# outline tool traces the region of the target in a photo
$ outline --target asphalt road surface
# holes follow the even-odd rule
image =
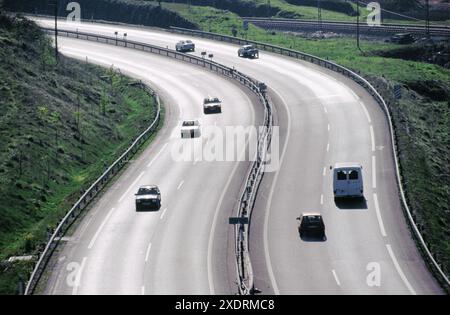
[[[438,294],[442,292],[425,265],[413,241],[401,208],[396,184],[388,125],[382,110],[365,90],[346,78],[311,64],[270,53],[260,52],[260,59],[244,59],[237,56],[237,46],[198,38],[191,38],[196,45],[196,56],[202,51],[214,54],[214,60],[243,72],[267,84],[276,108],[276,122],[280,127],[280,166],[276,172],[267,173],[263,181],[252,217],[250,247],[256,286],[264,294]],[[212,235],[206,226],[214,221],[214,211],[194,213],[188,210],[187,203],[209,204],[209,208],[215,208],[221,194],[203,194],[202,183],[211,181],[211,168],[226,167],[221,164],[202,165],[200,169],[191,165],[170,167],[163,153],[158,159],[162,165],[150,173],[148,179],[163,186],[163,205],[173,212],[171,225],[140,220],[132,212],[132,193],[118,206],[108,195],[119,196],[112,188],[96,207],[115,208],[95,244],[99,258],[87,258],[79,292],[94,293],[101,289],[106,292],[137,293],[139,289],[136,283],[144,277],[147,293],[216,293],[231,292],[233,284],[224,278],[231,276],[232,268],[228,266],[228,275],[213,273],[218,270],[225,271],[226,267],[209,268],[209,291],[207,274],[199,272],[186,273],[171,271],[188,262],[193,266],[210,261],[210,267],[220,264],[215,252],[206,250],[207,239]],[[329,167],[337,162],[357,162],[363,166],[364,190],[365,201],[335,204],[332,192],[332,175]],[[76,24],[61,22],[59,27],[113,36],[114,32],[127,33],[127,39],[173,48],[177,41],[188,37],[151,29],[90,23]],[[318,211],[322,213],[326,227],[326,241],[302,241],[298,235],[296,217],[304,211]],[[224,116],[220,124],[253,124],[250,105],[238,107],[244,111],[238,115]],[[63,42],[69,52],[76,48],[78,56],[93,54],[92,46],[101,46],[72,40]],[[200,84],[206,93],[223,91],[222,80],[209,73],[208,86]],[[171,84],[184,85],[184,96],[194,92],[190,86],[194,80],[178,77],[179,69],[170,79]],[[193,186],[192,192],[174,192],[179,181],[186,177],[195,175],[196,183],[183,187]],[[152,236],[158,238],[151,247],[149,273],[144,264],[133,264],[145,255],[145,249]],[[121,54],[127,66],[139,69],[143,67],[132,51]],[[86,244],[73,244],[77,259],[87,256]],[[138,168],[124,179],[123,190],[139,175],[143,168]],[[158,63],[149,63],[148,67],[165,77],[169,72]],[[118,272],[114,279],[102,282],[103,270]],[[206,221],[204,230],[200,231],[193,222]],[[172,97],[180,98],[177,89],[169,90]],[[231,169],[227,169],[223,174],[222,187]],[[185,64],[167,60],[181,69]],[[228,286],[220,284],[221,290],[215,290],[214,286],[228,281]],[[91,235],[102,222],[92,225]],[[118,255],[120,259],[113,264],[110,260]],[[231,239],[222,232],[222,236],[229,243]],[[142,61],[155,59],[149,54]],[[175,211],[184,215],[175,219]],[[50,27],[51,21],[41,23]],[[153,231],[143,235],[142,230]],[[129,210],[118,211],[123,206]],[[183,246],[184,241],[193,246]],[[214,257],[207,259],[208,253]]]

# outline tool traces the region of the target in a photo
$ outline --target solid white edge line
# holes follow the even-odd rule
[[[264,249],[266,260],[267,269],[273,290],[275,295],[281,295],[275,277],[271,261],[269,248],[268,241],[268,225],[272,200],[275,188],[282,165],[287,148],[290,135],[291,115],[289,109],[286,104],[287,104],[283,97],[279,93],[272,89],[278,96],[281,100],[286,110],[288,119],[287,128],[287,133],[285,142],[282,154],[280,158],[279,167],[275,175],[271,186],[266,208],[266,212],[264,222]]]
[[[371,143],[372,151],[375,151],[375,140],[373,127],[374,126],[370,125],[370,129]]]
[[[145,262],[148,262],[149,257],[152,246],[152,245],[151,241],[148,246],[146,251]]]
[[[365,105],[362,101],[360,101],[360,105],[362,106],[364,112],[369,123],[369,124],[371,123],[371,119],[367,109]]]
[[[375,189],[376,187],[376,158],[374,154],[372,157],[372,188]]]
[[[130,191],[136,184],[145,173],[146,172],[141,172],[139,176],[137,177],[126,191],[121,197],[118,202],[120,203],[128,194]]]
[[[80,268],[77,273],[75,283],[76,281],[76,283],[72,290],[72,295],[76,295],[78,294],[78,290],[80,286],[81,282],[81,276],[84,269],[85,264],[87,259],[87,257],[84,257],[82,260],[80,267]]]
[[[351,89],[349,89],[349,90],[357,100],[360,100],[360,97]]]
[[[414,289],[412,287],[402,270],[394,254],[390,244],[386,244],[386,247],[389,253],[390,257],[393,262],[396,269],[402,280],[409,291],[412,295],[416,295],[416,293]]]
[[[168,143],[166,143],[157,154],[147,166],[147,168],[150,168],[151,166],[154,162],[160,155],[164,150],[167,147]]]
[[[332,273],[336,282],[338,286],[341,286],[341,284],[338,278],[338,277],[336,272],[333,268]]]
[[[107,221],[110,217],[115,209],[116,208],[112,208],[109,212],[96,232],[94,236],[91,240],[91,241],[88,246],[88,249],[91,249],[95,243],[95,242],[102,230]]]
[[[375,193],[373,193],[373,197],[374,201],[376,214],[380,229],[382,236],[385,237],[387,236],[386,233],[382,219],[380,210],[378,201],[377,194]]]

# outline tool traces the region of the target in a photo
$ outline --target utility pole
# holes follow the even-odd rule
[[[322,19],[321,4],[321,0],[317,0],[318,16],[318,26],[319,30],[322,30]]]
[[[429,8],[429,0],[426,0],[426,34],[428,38],[430,35],[430,25]]]
[[[58,0],[54,0],[53,2],[54,8],[54,14],[55,22],[54,26],[55,40],[55,57],[57,64],[59,59],[58,42],[58,17],[57,19],[58,11]]]
[[[356,1],[357,11],[357,25],[356,30],[357,44],[357,48],[362,52],[361,48],[360,47],[360,28],[359,30],[360,24],[360,16],[359,1]]]

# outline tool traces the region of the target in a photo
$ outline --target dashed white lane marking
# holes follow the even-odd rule
[[[376,158],[374,154],[372,157],[372,186],[375,190],[376,186]]]
[[[330,144],[328,142],[326,150],[328,152],[330,148]]]
[[[328,131],[330,131],[330,125],[329,123],[327,127]]]
[[[148,262],[151,249],[152,245],[152,243],[149,243],[149,244],[146,251],[145,262]]]
[[[179,184],[177,188],[178,191],[183,185],[184,183],[184,180],[182,180]]]
[[[90,216],[85,224],[79,232],[79,235],[84,235],[84,234],[92,220],[93,220],[94,216],[92,216],[94,215]]]
[[[145,295],[145,286],[142,286],[141,289],[141,295]]]
[[[324,197],[322,193],[320,199],[320,204],[323,205],[323,199]]]
[[[341,284],[338,278],[338,277],[336,272],[333,268],[332,273],[336,282],[338,286],[341,286]]]
[[[122,202],[122,201],[129,193],[131,189],[135,187],[136,184],[141,178],[145,173],[146,172],[141,172],[139,176],[137,177],[126,191],[121,197],[119,200],[119,203]]]
[[[367,119],[370,125],[371,122],[371,119],[369,114],[365,105],[361,100],[360,102],[359,102],[362,107]]]
[[[80,267],[76,275],[75,282],[75,284],[72,290],[72,295],[76,295],[78,294],[78,290],[80,286],[82,271],[83,273],[84,268],[87,258],[88,257],[84,257],[82,260]]]
[[[167,147],[168,143],[166,143],[152,160],[147,166],[147,168],[150,168],[154,162],[160,155],[164,150]]]
[[[394,254],[390,244],[386,244],[387,249],[392,260],[397,271],[405,285],[412,295],[416,295],[416,293],[414,289],[412,287],[402,270]]]
[[[326,115],[328,113],[327,108],[325,106],[323,108]]]
[[[166,207],[162,212],[161,217],[160,215],[160,219],[163,219],[166,213],[167,209]]]
[[[370,125],[370,131],[371,141],[372,151],[375,151],[375,142],[374,131],[372,125]]]
[[[375,207],[376,214],[380,229],[381,233],[383,237],[386,237],[386,233],[382,219],[380,211],[379,206],[377,195],[376,193],[373,193],[373,195]]]
[[[94,236],[91,240],[91,241],[88,246],[88,249],[90,249],[94,246],[95,242],[102,230],[108,220],[112,214],[115,209],[116,208],[112,208],[109,212],[96,232]]]
[[[326,174],[326,167],[324,167],[323,170],[323,176],[327,175]]]

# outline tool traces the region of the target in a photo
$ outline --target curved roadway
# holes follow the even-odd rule
[[[228,266],[235,266],[227,254],[232,252],[233,243],[228,241],[228,216],[231,216],[249,163],[237,162],[207,161],[208,156],[199,154],[184,161],[177,154],[184,143],[196,150],[209,150],[208,146],[216,143],[214,131],[206,128],[217,128],[223,131],[225,126],[252,126],[260,119],[253,106],[261,106],[252,94],[238,84],[189,64],[175,62],[171,59],[123,48],[77,40],[61,38],[60,51],[69,56],[107,66],[113,65],[124,73],[148,83],[161,95],[166,105],[166,125],[149,148],[136,158],[127,169],[99,199],[85,217],[53,263],[53,271],[44,293],[53,294],[231,294],[236,292],[234,270],[228,271]],[[156,212],[135,212],[134,197],[139,185],[158,184],[162,195],[162,208]],[[202,137],[194,139],[180,139],[180,122],[185,119],[199,119],[202,129]],[[207,95],[218,96],[223,102],[223,113],[215,115],[203,115],[202,99]],[[213,265],[212,257],[222,259]],[[245,148],[241,146],[238,150],[242,153]]]
[[[384,114],[368,93],[350,80],[339,75],[311,64],[270,53],[261,52],[258,60],[241,59],[237,57],[237,46],[198,38],[192,38],[196,45],[196,55],[204,50],[213,53],[216,61],[235,68],[267,84],[271,89],[271,95],[276,107],[276,120],[280,127],[280,167],[278,171],[265,175],[252,217],[250,248],[255,276],[256,287],[266,294],[437,294],[443,293],[425,265],[413,241],[401,208],[396,185],[388,126]],[[365,202],[336,205],[332,195],[332,179],[329,167],[335,162],[357,162],[363,165]],[[59,27],[108,35],[127,33],[129,39],[173,48],[175,43],[186,36],[145,28],[86,23],[79,25],[61,22]],[[298,238],[295,219],[302,211],[318,211],[323,214],[327,230],[327,238],[325,242],[303,241]],[[166,253],[169,262],[177,258],[175,253]],[[158,278],[150,278],[150,283],[160,283]],[[192,293],[199,284],[191,283]],[[235,119],[242,118],[235,115],[232,124],[239,124]],[[42,22],[49,27],[52,22]],[[110,249],[116,250],[110,241]]]

